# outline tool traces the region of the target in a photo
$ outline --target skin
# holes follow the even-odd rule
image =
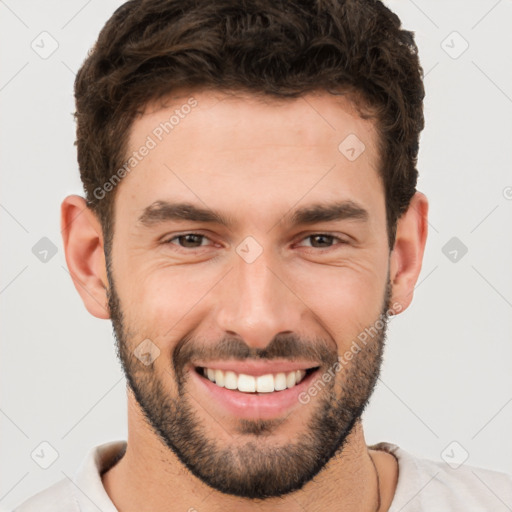
[[[391,252],[388,245],[384,190],[378,171],[377,133],[372,120],[362,120],[348,98],[319,93],[281,102],[244,95],[233,96],[218,92],[196,91],[193,95],[199,104],[118,184],[115,202],[115,225],[111,261],[116,288],[134,339],[153,339],[162,353],[153,363],[162,376],[177,342],[191,332],[212,344],[227,334],[239,336],[250,347],[263,348],[280,332],[299,333],[309,339],[324,337],[340,355],[380,315],[388,274],[392,286],[391,303],[399,314],[409,306],[420,270],[426,240],[428,201],[419,191],[398,223],[396,242]],[[361,422],[356,423],[340,455],[333,457],[319,474],[298,491],[279,498],[249,500],[215,491],[191,474],[153,431],[128,387],[128,447],[125,456],[102,477],[107,492],[119,511],[146,510],[158,511],[195,509],[212,511],[375,510],[378,497],[376,466],[380,483],[381,510],[389,510],[398,477],[397,461],[389,454],[367,449]],[[90,314],[108,320],[107,277],[103,237],[99,221],[79,196],[67,196],[61,208],[66,259],[75,285]],[[218,224],[173,220],[145,226],[138,219],[146,207],[159,200],[186,202],[220,212],[234,222],[228,228]],[[367,211],[367,220],[347,219],[297,226],[286,222],[297,207],[342,200],[356,203]],[[223,444],[247,442],[247,438],[236,434],[237,418],[225,414],[192,385],[186,389],[194,400],[195,414],[209,426],[211,435]],[[192,95],[189,91],[169,97],[167,105],[151,105],[132,125],[128,154],[140,147],[153,130]],[[271,442],[280,446],[301,434],[315,410],[314,397],[307,406],[300,406],[271,432]],[[192,232],[206,235],[205,246],[193,249],[162,243],[179,234]],[[354,162],[347,159],[337,147],[351,133],[365,143],[365,150]],[[249,235],[263,248],[260,256],[249,265],[234,250]],[[331,247],[313,247],[309,236],[320,233],[336,236]],[[170,394],[177,392],[171,375],[165,377]]]

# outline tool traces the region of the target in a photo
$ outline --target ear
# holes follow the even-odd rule
[[[424,194],[416,192],[411,201],[407,211],[398,220],[395,242],[390,261],[390,278],[392,285],[391,309],[397,314],[405,310],[411,303],[415,286],[421,270],[427,235],[428,200]]]
[[[106,319],[110,318],[107,294],[108,284],[104,251],[103,237],[101,225],[95,214],[88,208],[84,199],[79,196],[73,195],[65,198],[61,206],[61,229],[67,265],[74,284],[83,301],[85,306],[90,313],[97,318]]]

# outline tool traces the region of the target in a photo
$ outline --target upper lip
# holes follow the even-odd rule
[[[254,376],[258,376],[267,374],[286,373],[298,370],[307,370],[321,366],[315,362],[285,361],[252,361],[220,360],[218,361],[210,361],[204,362],[198,361],[194,363],[195,367],[218,369],[224,371],[232,371],[238,374],[245,374]]]

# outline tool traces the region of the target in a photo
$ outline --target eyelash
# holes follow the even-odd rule
[[[348,242],[337,236],[326,233],[320,233],[314,233],[305,237],[300,241],[316,237],[321,237],[319,236],[330,238],[333,242],[337,241],[338,243],[325,248],[309,247],[311,249],[321,249],[328,250],[337,245],[347,244]],[[202,239],[208,239],[208,237],[200,233],[189,232],[183,234],[177,235],[168,240],[167,240],[162,243],[166,244],[170,244],[175,245],[179,248],[185,250],[202,249],[203,245],[196,247],[189,248],[183,247],[177,244],[173,244],[173,241],[190,236],[195,236],[202,237]]]

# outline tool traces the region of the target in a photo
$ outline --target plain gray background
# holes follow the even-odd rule
[[[512,109],[512,2],[508,1],[402,1],[386,2],[400,16],[406,28],[415,31],[425,75],[426,97],[426,127],[421,139],[419,188],[430,198],[430,232],[423,269],[411,308],[391,321],[382,377],[365,416],[367,442],[391,441],[424,458],[476,465],[512,473],[512,351],[511,346],[512,310],[512,177],[511,173]],[[81,192],[74,143],[73,77],[106,20],[121,2],[100,0],[46,1],[0,0],[0,159],[2,185],[0,198],[1,248],[0,301],[1,306],[0,507],[9,509],[26,497],[73,472],[92,445],[126,437],[125,384],[115,354],[110,322],[93,318],[86,312],[66,270],[59,228],[59,205],[65,194]],[[39,443],[48,442],[59,456],[47,470],[39,467],[52,461],[52,449]]]

